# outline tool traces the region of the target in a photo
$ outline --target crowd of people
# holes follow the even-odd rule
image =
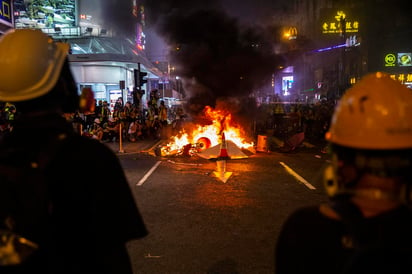
[[[173,134],[177,134],[182,128],[181,121],[185,118],[183,108],[179,107],[175,108],[170,108],[166,106],[164,101],[155,96],[156,92],[154,89],[147,108],[142,109],[129,101],[123,102],[123,98],[119,97],[111,109],[107,100],[95,100],[95,106],[91,110],[84,112],[77,111],[72,113],[65,113],[64,116],[73,126],[75,131],[80,134],[104,142],[112,142],[119,141],[120,137],[124,141],[136,142],[136,141],[150,138],[154,139],[167,138]],[[18,112],[15,105],[7,102],[0,103],[0,135],[10,131],[13,125],[13,122]]]
[[[259,109],[260,113],[256,124],[257,128],[256,130],[258,134],[268,135],[269,134],[278,138],[285,140],[298,133],[304,132],[304,139],[310,143],[322,145],[325,143],[324,137],[330,125],[332,115],[336,105],[335,101],[323,99],[315,103],[303,103],[278,102],[269,104],[261,105]]]
[[[141,139],[150,138],[156,139],[164,137],[166,129],[169,123],[168,109],[165,105],[163,100],[159,101],[153,90],[147,109],[142,110],[130,101],[123,103],[123,98],[119,97],[116,101],[112,109],[110,109],[108,102],[104,100],[98,100],[94,110],[86,113],[72,113],[67,115],[67,119],[71,121],[78,132],[89,137],[105,142],[117,141],[121,138],[128,141],[134,142]]]
[[[96,100],[94,111],[69,113],[65,114],[67,120],[71,122],[77,132],[103,142],[119,141],[120,135],[124,141],[134,142],[149,138],[167,138],[176,135],[183,127],[182,122],[186,116],[182,107],[170,108],[165,105],[164,101],[152,95],[147,108],[142,109],[128,101],[123,104],[123,100],[120,96],[112,109],[106,100]],[[257,122],[257,133],[273,132],[273,135],[284,139],[300,131],[305,131],[305,140],[316,143],[324,141],[324,135],[329,127],[331,116],[336,104],[331,101],[323,100],[315,104],[288,104],[282,103],[262,105],[260,109],[262,113]],[[0,132],[6,132],[10,130],[17,113],[16,107],[9,103],[1,103],[0,108]],[[152,94],[157,93],[153,90]]]

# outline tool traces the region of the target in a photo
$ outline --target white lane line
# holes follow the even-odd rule
[[[317,189],[312,185],[306,180],[298,174],[292,169],[283,162],[279,162],[286,170],[287,172],[293,176],[307,187],[312,190]]]
[[[141,186],[154,171],[159,165],[161,162],[162,161],[157,161],[156,163],[144,176],[136,185],[137,186]]]
[[[141,150],[141,152],[146,153],[151,151],[155,149],[155,147],[159,146],[163,141],[161,138],[159,141],[158,141],[150,147],[149,148],[145,150]]]
[[[170,160],[168,160],[168,162],[178,165],[188,165],[201,166],[202,164],[193,163],[189,163],[177,162]]]

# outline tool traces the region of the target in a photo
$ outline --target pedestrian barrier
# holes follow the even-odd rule
[[[257,144],[257,146],[256,151],[261,152],[266,152],[268,151],[267,142],[267,136],[263,135],[258,135]]]
[[[122,153],[124,153],[125,152],[123,148],[122,135],[123,135],[122,132],[122,123],[119,123],[119,151],[117,152]]]

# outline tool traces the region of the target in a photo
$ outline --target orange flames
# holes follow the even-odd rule
[[[231,113],[225,110],[213,110],[210,106],[206,106],[204,110],[205,117],[211,122],[211,124],[205,125],[195,125],[192,131],[190,132],[183,131],[179,134],[170,138],[172,140],[166,145],[167,151],[180,151],[189,144],[196,145],[201,143],[203,149],[220,144],[222,134],[224,131],[226,140],[229,140],[236,144],[239,148],[246,149],[252,148],[255,144],[252,142],[246,142],[244,137],[242,137],[243,129],[239,126],[234,124]]]

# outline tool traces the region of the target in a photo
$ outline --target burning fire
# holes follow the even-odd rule
[[[231,113],[225,110],[214,110],[211,106],[206,106],[204,109],[205,118],[211,122],[211,124],[205,125],[195,125],[193,129],[190,133],[184,130],[179,134],[170,138],[171,140],[162,150],[162,154],[170,154],[181,153],[185,148],[194,149],[198,151],[209,148],[221,143],[222,132],[224,132],[226,140],[230,140],[240,148],[243,149],[248,149],[254,146],[254,142],[246,142],[244,137],[242,137],[243,129],[239,126],[234,124]]]

